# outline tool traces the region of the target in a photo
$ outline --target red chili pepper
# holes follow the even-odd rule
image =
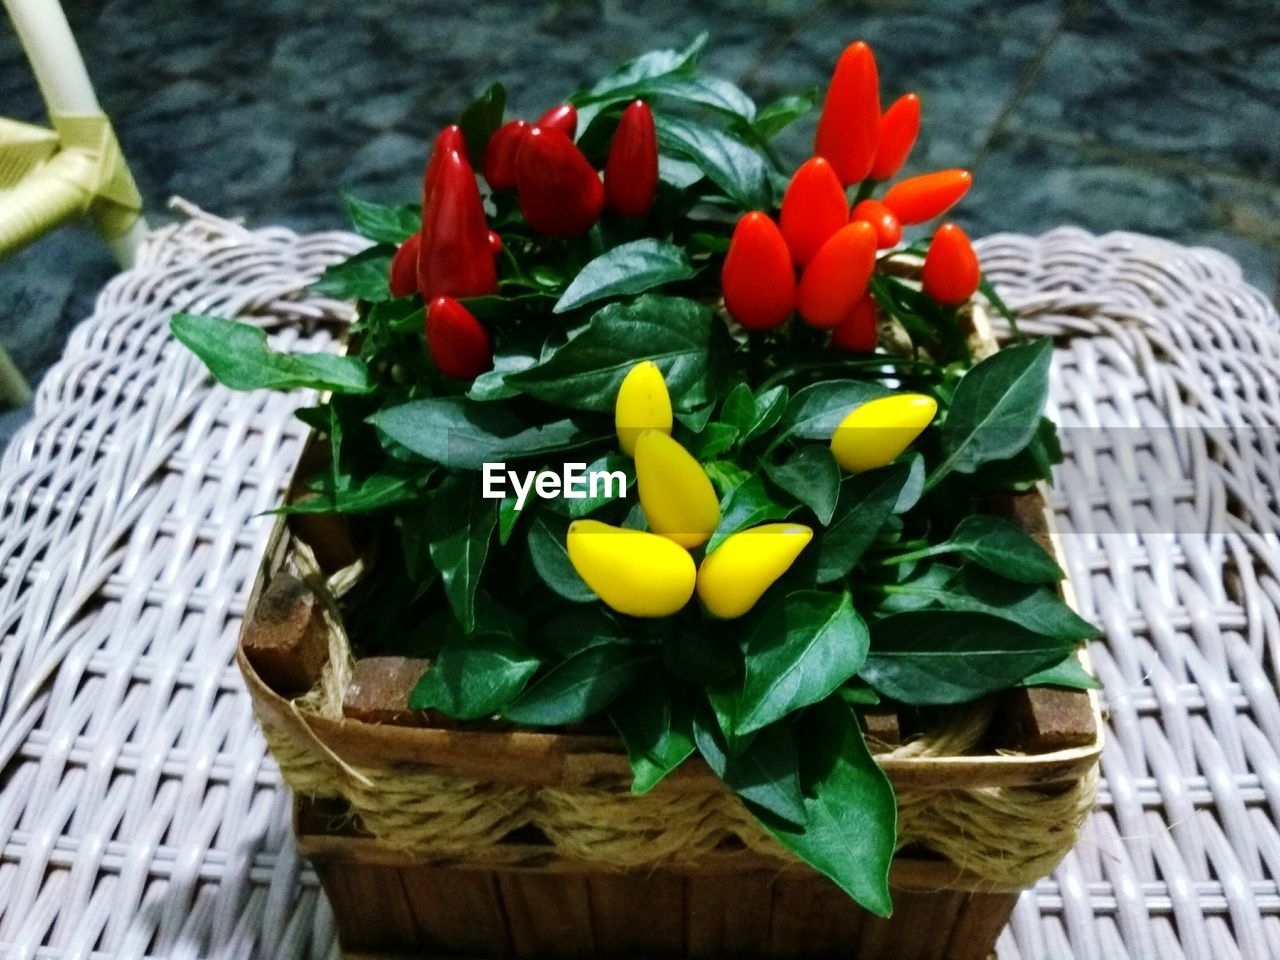
[[[556,130],[534,126],[525,138],[517,155],[517,183],[522,213],[533,230],[554,237],[572,237],[586,232],[599,218],[604,202],[604,188],[597,173],[583,154],[566,135]]]
[[[401,243],[392,260],[389,273],[389,288],[393,297],[403,297],[412,295],[418,291],[417,267],[422,233],[415,233]]]
[[[575,107],[569,103],[562,103],[551,108],[538,119],[535,125],[544,129],[555,129],[562,133],[571,140],[575,137],[578,115]]]
[[[447,154],[452,150],[467,156],[467,145],[461,129],[457,124],[451,124],[442,129],[434,142],[424,177],[423,193],[424,215],[424,226],[426,225],[425,212],[432,187],[438,178],[439,168]]]
[[[658,180],[658,155],[655,126],[651,110],[642,100],[636,100],[629,105],[623,113],[612,141],[606,162],[604,182],[607,206],[620,216],[639,217],[647,214],[655,198]]]
[[[425,321],[425,335],[432,359],[441,372],[450,378],[464,380],[472,379],[493,367],[493,347],[490,335],[469,310],[455,298],[441,296],[431,301]]]
[[[968,301],[978,289],[981,275],[979,261],[966,233],[952,222],[941,226],[934,235],[922,267],[922,285],[925,293],[943,305],[957,306]]]
[[[519,147],[531,126],[525,120],[512,120],[502,126],[492,134],[487,144],[483,161],[483,176],[493,190],[507,190],[516,188],[516,158]]]
[[[800,314],[810,325],[821,328],[831,328],[839,324],[865,292],[876,262],[877,237],[874,228],[866,222],[854,221],[842,228],[823,245],[803,272],[798,290],[797,303]]]
[[[896,245],[902,238],[902,227],[896,215],[882,202],[872,199],[866,199],[855,205],[851,214],[851,220],[869,222],[876,231],[878,248],[887,248]]]
[[[743,215],[736,225],[722,270],[722,289],[726,306],[730,314],[744,327],[751,330],[767,330],[781,324],[794,310],[796,299],[796,282],[790,252],[778,227],[766,213],[755,211]]]
[[[921,223],[940,215],[961,199],[971,186],[972,176],[969,171],[962,169],[950,169],[910,178],[899,182],[890,187],[883,199],[884,204],[892,210],[903,225]]]
[[[844,189],[831,164],[823,157],[814,157],[802,164],[793,175],[782,202],[780,221],[781,230],[796,264],[801,267],[808,263],[825,242],[848,222],[848,208]]]
[[[423,230],[418,262],[418,288],[428,300],[441,296],[464,297],[490,294],[497,290],[497,275],[493,256],[489,248],[489,232],[476,179],[464,150],[448,149],[438,158],[434,153],[428,173],[429,186],[424,204]]]
[[[815,153],[831,162],[843,185],[859,182],[868,176],[875,158],[880,120],[878,72],[873,52],[865,42],[857,41],[848,46],[839,59],[826,95],[817,130]]]
[[[487,239],[489,248],[492,254],[496,257],[503,251],[503,242],[499,234],[492,230],[489,230]]]
[[[896,100],[884,113],[879,122],[878,145],[870,173],[871,178],[878,181],[886,180],[895,175],[905,162],[917,139],[920,125],[920,99],[915,93],[908,93]]]
[[[878,341],[878,307],[873,296],[867,292],[852,308],[832,331],[832,344],[842,349],[858,353],[869,353],[874,351]]]

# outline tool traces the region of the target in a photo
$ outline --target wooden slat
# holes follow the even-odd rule
[[[865,955],[855,952],[866,913],[833,884],[811,874],[806,877],[778,877],[771,885],[770,935],[768,943],[768,957],[858,956],[861,960]]]
[[[398,870],[419,933],[415,946],[429,948],[443,955],[498,957],[510,955],[512,948],[505,911],[498,889],[496,876],[488,872],[459,871],[446,868],[412,867]]]
[[[640,956],[658,958],[686,956],[684,931],[685,893],[683,877],[664,871],[628,874],[608,872],[594,873],[587,878],[592,929],[595,940],[595,955],[601,957],[628,957]]]
[[[596,955],[591,919],[587,878],[582,876],[535,873],[503,873],[498,875],[498,887],[508,921],[513,955],[520,957],[591,957]]]
[[[684,924],[688,954],[692,957],[747,957],[758,955],[769,939],[771,902],[770,885],[773,877],[763,873],[751,873],[744,876],[690,875],[685,878],[685,903]]]

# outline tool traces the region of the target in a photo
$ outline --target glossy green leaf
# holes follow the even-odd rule
[[[713,318],[708,308],[691,300],[646,294],[631,302],[610,304],[597,311],[580,334],[552,351],[535,366],[507,377],[506,383],[538,399],[579,409],[612,413],[621,381],[639,360],[650,359],[660,367],[676,407],[687,410],[711,399],[708,356],[713,344]]]
[[[778,599],[753,623],[745,643],[745,675],[732,730],[735,736],[754,732],[826,697],[857,673],[866,657],[870,636],[865,623],[853,608],[848,595],[822,591],[800,591]]]
[[[431,558],[435,567],[440,571],[446,597],[463,630],[470,633],[476,622],[475,595],[497,521],[497,501],[482,498],[480,485],[470,476],[456,475],[447,479],[433,495],[427,518]]]
[[[791,505],[780,503],[771,496],[759,476],[751,476],[728,493],[720,502],[721,519],[707,545],[707,553],[713,552],[725,539],[735,533],[766,522],[784,520],[794,510]]]
[[[801,790],[795,742],[786,726],[780,723],[760,731],[745,750],[735,756],[729,754],[723,732],[714,717],[705,709],[694,716],[694,739],[700,753],[710,768],[743,799],[790,824],[800,825],[805,822],[806,812]]]
[[[712,182],[743,210],[766,209],[772,207],[772,189],[768,178],[765,160],[758,152],[732,136],[713,127],[661,113],[656,119],[658,139],[662,148],[698,165]]]
[[[354,514],[366,513],[399,505],[415,499],[423,482],[429,474],[420,470],[415,473],[389,468],[348,484],[341,488],[321,490],[316,496],[298,500],[271,512],[290,514],[316,514],[331,513]]]
[[[612,644],[591,647],[558,665],[527,689],[525,693],[503,711],[504,718],[517,723],[534,726],[553,726],[577,722],[607,707],[632,684],[646,663],[652,662],[653,654],[644,647],[628,644],[621,645]]]
[[[763,823],[783,845],[832,880],[869,912],[886,918],[893,909],[887,877],[896,844],[897,807],[890,781],[872,757],[849,707],[835,696],[806,711],[796,728],[796,742],[801,745],[800,770],[804,791],[805,823],[803,829],[763,816]]]
[[[709,34],[702,32],[684,49],[660,49],[647,52],[612,71],[599,80],[589,91],[589,95],[598,95],[613,90],[629,86],[645,79],[675,74],[687,74],[693,71],[700,53],[706,44]]]
[[[589,93],[578,101],[582,104],[592,104],[598,108],[637,99],[654,102],[703,107],[746,122],[753,121],[757,109],[751,98],[732,82],[710,76],[667,73],[657,76],[639,79],[631,83],[597,93]]]
[[[421,229],[421,207],[416,204],[384,204],[365,201],[348,194],[344,198],[347,212],[356,231],[362,235],[379,243],[400,245],[407,238]]]
[[[602,604],[570,607],[545,623],[537,630],[536,639],[540,647],[552,651],[562,658],[567,660],[595,646],[633,644],[640,645],[642,641],[628,623],[623,622]]]
[[[459,397],[440,397],[413,401],[381,410],[369,418],[369,422],[389,438],[417,455],[448,467],[463,470],[480,470],[485,463],[538,457],[591,444],[607,436],[605,428],[575,419],[565,419],[532,425],[523,422],[503,404],[481,402]]]
[[[170,318],[170,328],[175,337],[198,357],[221,384],[236,390],[309,388],[351,394],[368,393],[373,388],[362,360],[325,353],[286,353],[270,349],[265,332],[257,327],[216,317],[179,313]]]
[[[1027,676],[1021,682],[1021,686],[1052,686],[1083,690],[1096,689],[1101,688],[1101,683],[1087,671],[1074,652],[1059,663]]]
[[[924,610],[898,613],[871,623],[871,649],[859,674],[880,693],[906,704],[919,705],[962,703],[1016,684],[1027,676],[1060,662],[1073,648],[1075,643],[1038,634],[1010,621],[986,613]]]
[[[812,547],[817,555],[817,581],[823,583],[839,580],[849,574],[892,514],[910,474],[910,466],[904,462],[847,477],[841,485],[838,500],[830,523],[816,538]]]
[[[1030,536],[1015,523],[1003,518],[980,514],[964,518],[945,542],[929,549],[925,555],[958,554],[999,575],[1018,582],[1034,584],[1055,583],[1063,579],[1064,573],[1053,558]]]
[[[409,704],[414,710],[435,709],[454,719],[471,720],[492,716],[519,694],[541,663],[536,655],[508,635],[493,633],[466,638],[444,645],[432,665],[410,694]]]
[[[951,470],[970,474],[985,463],[1010,458],[1022,451],[1036,434],[1048,395],[1050,366],[1052,361],[1052,340],[1044,338],[1024,345],[1006,347],[972,368],[961,378],[942,428],[942,441],[945,459],[930,478],[930,487]]]
[[[771,139],[792,123],[812,112],[815,108],[819,98],[819,92],[815,87],[799,94],[784,96],[760,109],[752,125],[756,134],[766,140]]]
[[[802,389],[791,397],[778,423],[778,441],[788,439],[829,441],[842,420],[855,408],[868,401],[892,393],[889,389],[875,382],[851,380],[829,380],[816,383]]]
[[[502,84],[494,83],[480,96],[465,108],[460,117],[458,122],[466,141],[468,156],[473,167],[477,170],[481,168],[485,151],[490,137],[502,124],[506,100],[506,91]]]
[[[534,568],[542,580],[552,591],[570,601],[584,603],[596,600],[596,595],[577,573],[568,556],[566,542],[569,520],[547,510],[536,510],[529,526],[528,547]]]
[[[373,302],[392,300],[389,283],[389,272],[395,248],[388,244],[379,244],[326,268],[321,277],[309,286],[308,290],[317,295],[342,300],[363,300]]]
[[[691,278],[696,272],[681,246],[649,238],[645,238],[614,247],[587,263],[568,286],[553,309],[552,313],[564,313],[607,298],[642,293],[665,284]]]
[[[682,697],[674,701],[661,675],[656,672],[644,677],[609,708],[609,717],[626,746],[633,774],[632,793],[645,794],[693,753],[692,722],[687,702]]]
[[[824,445],[808,444],[797,449],[781,465],[766,461],[763,468],[770,481],[811,509],[823,527],[831,523],[836,508],[841,486],[841,473],[830,448]]]

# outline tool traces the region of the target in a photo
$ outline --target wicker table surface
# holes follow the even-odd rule
[[[301,292],[326,264],[361,247],[356,236],[247,229],[185,207],[189,220],[151,236],[138,266],[110,282],[37,393],[35,418],[13,439],[0,471],[0,957],[329,957],[337,954],[328,906],[290,839],[287,795],[264,748],[231,657],[240,618],[270,523],[258,514],[274,504],[301,446],[305,428],[290,415],[305,395],[237,394],[211,384],[198,363],[167,335],[167,316],[177,308],[254,318],[286,344],[302,338],[322,350],[350,307]],[[1052,495],[1083,613],[1106,631],[1091,653],[1105,685],[1110,719],[1099,805],[1077,847],[1052,877],[1025,894],[999,944],[1000,958],[1263,960],[1280,955],[1280,699],[1280,501],[1280,317],[1226,256],[1134,235],[1059,230],[1038,238],[998,234],[979,245],[984,265],[1031,332],[1057,337],[1053,405],[1068,451]]]

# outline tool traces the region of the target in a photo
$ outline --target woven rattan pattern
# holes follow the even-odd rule
[[[296,236],[284,230],[249,231],[205,215],[152,236],[138,267],[110,283],[37,394],[36,418],[7,449],[0,472],[0,757],[6,762],[0,805],[0,956],[333,956],[329,911],[289,839],[286,801],[231,660],[239,620],[270,522],[254,516],[274,502],[300,449],[303,427],[288,414],[304,398],[232,393],[210,385],[196,362],[166,337],[165,318],[178,308],[246,315],[318,350],[332,341],[315,321],[342,319],[349,308],[300,293],[323,264],[359,246],[349,235]],[[1280,320],[1227,257],[1136,236],[1059,230],[1038,239],[1003,235],[982,242],[983,263],[1034,331],[1059,337],[1054,412],[1067,427],[1071,458],[1059,471],[1054,498],[1083,612],[1107,631],[1092,657],[1106,684],[1111,719],[1099,804],[1076,848],[1053,876],[1025,895],[999,945],[1002,958],[1182,958],[1268,960],[1280,942],[1280,704],[1275,693],[1280,643],[1280,519],[1273,488],[1280,471]],[[1133,451],[1121,427],[1223,427],[1175,433]]]

